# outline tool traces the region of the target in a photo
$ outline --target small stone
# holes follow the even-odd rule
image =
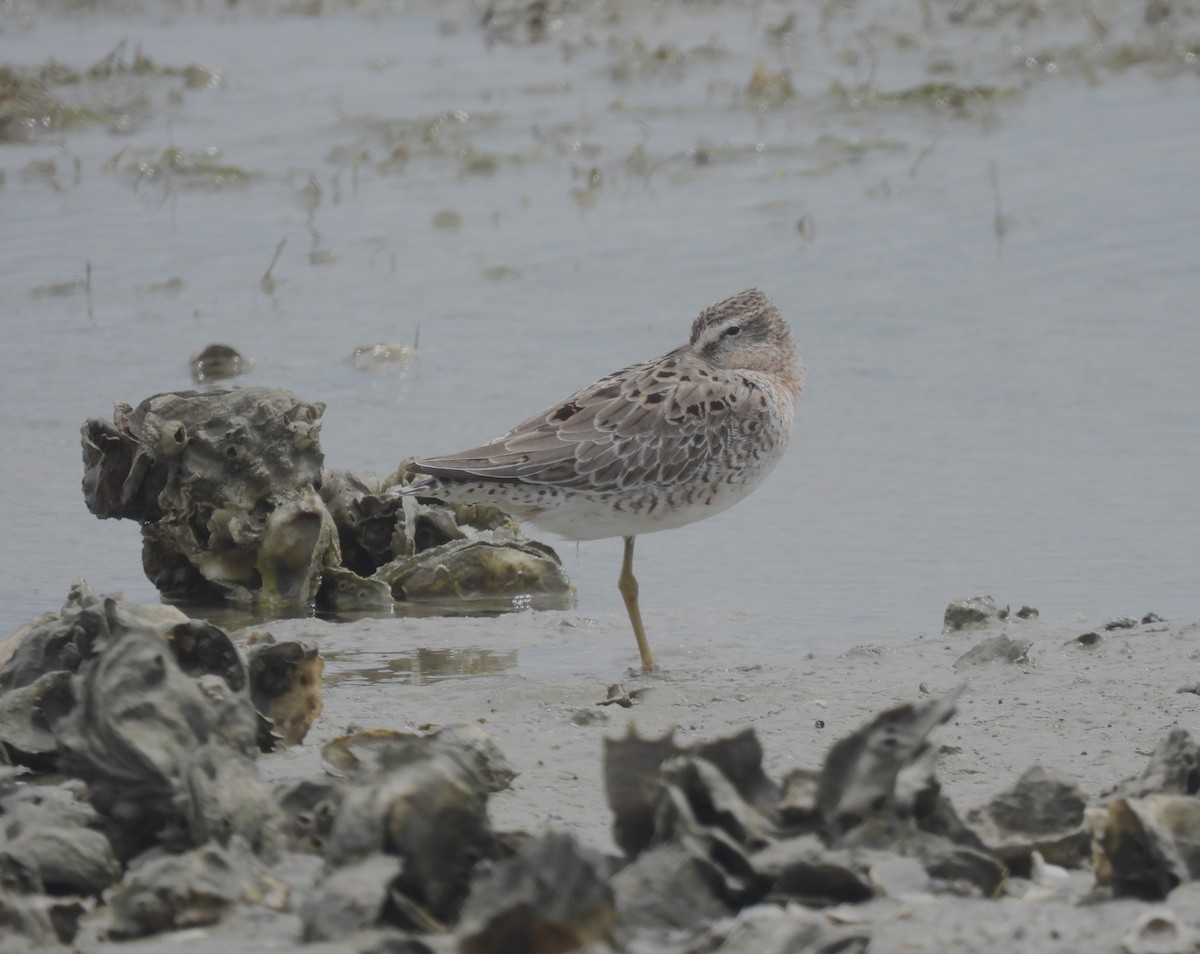
[[[1008,614],[1008,607],[999,608],[991,596],[973,596],[952,601],[947,607],[944,616],[944,633],[986,627],[993,619],[1005,619]]]
[[[216,343],[208,345],[190,360],[192,379],[198,384],[235,377],[250,370],[251,362],[234,348],[225,344]]]

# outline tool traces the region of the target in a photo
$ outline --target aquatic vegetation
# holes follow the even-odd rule
[[[41,78],[9,66],[0,64],[0,142],[26,141],[42,130],[58,128],[65,105],[49,91],[47,83]]]
[[[1000,87],[983,84],[965,85],[947,81],[925,83],[903,89],[890,91],[873,89],[865,85],[847,87],[838,82],[832,83],[831,92],[844,105],[852,108],[875,107],[891,104],[922,106],[932,111],[950,114],[958,118],[970,118],[978,114],[979,108],[1017,99],[1019,92],[1015,87]]]
[[[118,171],[132,180],[136,188],[156,185],[169,191],[174,188],[220,189],[245,186],[258,177],[258,173],[221,161],[221,152],[216,146],[192,152],[176,147],[170,147],[161,151],[147,148],[123,150],[111,158],[105,167],[112,171]]]
[[[136,122],[150,114],[152,107],[150,101],[139,88],[113,84],[117,81],[168,78],[181,79],[184,89],[211,89],[221,84],[221,72],[213,67],[193,64],[180,67],[162,66],[144,54],[140,46],[128,54],[128,41],[122,40],[111,51],[90,67],[80,70],[51,58],[37,68],[27,68],[0,64],[0,142],[27,141],[37,136],[85,125],[109,124],[114,133],[128,132]]]
[[[791,79],[791,74],[789,70],[772,71],[763,62],[757,61],[747,85],[745,92],[747,98],[754,107],[762,109],[781,105],[791,100],[797,95]]]
[[[461,228],[463,221],[461,213],[453,209],[445,209],[435,213],[432,219],[432,223],[435,228],[448,231],[456,231]]]

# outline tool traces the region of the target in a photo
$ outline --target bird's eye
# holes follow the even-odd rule
[[[723,337],[731,337],[736,336],[740,333],[741,329],[740,325],[731,325],[723,331]]]

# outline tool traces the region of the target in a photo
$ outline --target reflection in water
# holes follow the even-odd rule
[[[496,673],[515,668],[518,661],[518,651],[512,650],[499,652],[478,648],[459,649],[419,649],[414,653],[398,655],[393,653],[337,652],[325,654],[327,664],[325,682],[327,686],[357,680],[373,683],[402,680],[413,685],[424,685],[452,678]]]
[[[532,595],[526,594],[503,598],[481,598],[466,600],[436,600],[394,603],[389,611],[324,611],[299,608],[273,607],[267,613],[248,606],[217,606],[172,602],[175,606],[191,618],[204,620],[229,632],[252,626],[268,626],[273,620],[314,618],[337,622],[351,622],[363,619],[450,617],[492,617],[529,610],[565,610],[575,608],[576,598],[573,591],[569,593]]]

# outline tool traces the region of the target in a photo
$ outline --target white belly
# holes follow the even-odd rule
[[[535,511],[524,512],[514,509],[513,515],[538,527],[572,540],[585,540],[633,536],[677,528],[709,517],[728,509],[756,489],[779,460],[777,455],[752,470],[743,470],[734,482],[663,488],[648,487],[631,490],[617,496],[569,492],[548,501]]]

